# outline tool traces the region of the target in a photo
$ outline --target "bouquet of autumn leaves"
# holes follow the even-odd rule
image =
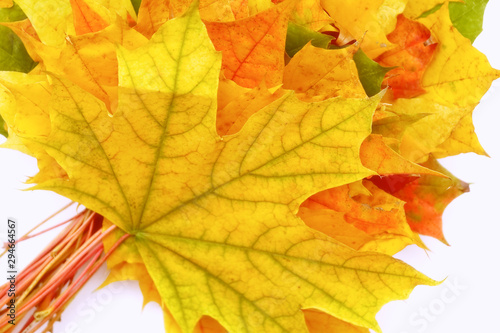
[[[500,73],[491,68],[485,56],[470,44],[481,30],[485,1],[445,2],[438,0],[347,1],[321,0],[169,0],[0,0],[1,39],[10,45],[9,54],[0,63],[0,109],[6,146],[30,154],[38,159],[39,173],[30,179],[34,189],[52,190],[87,208],[65,223],[64,231],[17,277],[17,322],[29,333],[43,327],[49,332],[77,291],[105,261],[111,272],[105,284],[128,279],[138,280],[146,302],[156,301],[163,307],[166,332],[357,332],[380,331],[374,316],[387,301],[406,298],[416,285],[436,285],[432,280],[391,256],[411,243],[426,249],[418,235],[430,235],[446,243],[441,228],[441,214],[448,203],[469,188],[441,166],[436,159],[469,151],[485,155],[473,131],[472,110]],[[1,332],[12,332],[4,306],[0,323]],[[1,301],[3,306],[9,302],[4,285]],[[29,233],[17,242],[35,236]]]

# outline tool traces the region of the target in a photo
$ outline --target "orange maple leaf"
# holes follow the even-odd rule
[[[399,66],[388,72],[385,79],[384,84],[392,90],[394,98],[409,98],[418,96],[426,92],[421,85],[421,81],[423,74],[432,58],[435,50],[438,44],[432,42],[431,33],[424,25],[418,22],[410,20],[401,14],[397,19],[396,29],[386,37],[390,42],[396,44],[396,48],[385,52],[375,59],[380,65],[387,67]]]

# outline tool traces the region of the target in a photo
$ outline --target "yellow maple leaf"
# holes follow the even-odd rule
[[[377,134],[372,134],[363,141],[360,152],[360,157],[364,166],[374,171],[379,175],[404,174],[425,174],[444,177],[445,176],[433,170],[425,168],[419,165],[405,159],[395,151],[385,142],[390,140]]]
[[[128,28],[124,21],[118,19],[115,23],[96,33],[89,33],[79,36],[68,36],[59,56],[59,61],[55,66],[51,63],[46,63],[47,70],[51,72],[65,77],[91,93],[104,102],[109,110],[112,111],[116,108],[117,104],[118,64],[116,56],[116,48],[115,44],[120,44],[127,48],[134,48],[143,44],[148,40],[139,33],[132,29]]]
[[[407,0],[369,0],[353,1],[331,0],[322,0],[322,5],[329,14],[334,20],[336,25],[348,38],[362,41],[362,48],[369,57],[373,59],[390,48],[392,44],[387,40],[386,35],[393,31],[396,25],[398,15],[403,12]]]
[[[361,84],[353,57],[358,48],[354,46],[336,50],[328,50],[315,47],[309,42],[305,47],[300,50],[291,60],[284,69],[283,78],[283,84],[284,88],[294,90],[305,100],[311,100],[326,99],[337,96],[356,98],[361,98],[367,96]]]
[[[67,34],[75,35],[75,29],[73,23],[73,17],[72,8],[70,2],[66,0],[40,1],[32,0],[17,0],[16,2],[23,11],[29,18],[31,23],[35,29],[42,43],[48,46],[59,46],[63,44]]]
[[[0,100],[2,103],[2,116],[9,125],[10,134],[8,140],[1,147],[16,149],[33,156],[37,158],[40,173],[30,179],[29,183],[35,183],[54,178],[66,178],[66,173],[52,157],[46,153],[44,148],[30,139],[48,137],[51,127],[48,112],[48,105],[50,98],[50,86],[45,75],[27,75],[23,73],[13,72],[2,72],[0,75],[0,85],[5,89],[0,89]]]
[[[184,15],[163,25],[147,44],[132,50],[118,47],[119,81],[119,104],[112,118],[102,101],[70,81],[51,74],[50,114],[52,126],[49,136],[27,138],[43,147],[67,172],[69,179],[50,179],[34,187],[60,193],[103,215],[124,231],[134,236],[120,246],[123,255],[143,261],[165,305],[183,332],[191,332],[204,316],[210,316],[230,331],[247,330],[251,332],[303,332],[307,330],[301,309],[317,308],[353,324],[378,330],[374,314],[388,301],[407,297],[415,285],[436,283],[398,260],[377,253],[359,253],[308,227],[295,215],[301,202],[316,192],[362,179],[374,173],[363,166],[359,156],[360,145],[370,132],[373,113],[381,97],[358,99],[336,98],[317,103],[302,103],[289,91],[250,117],[240,132],[222,138],[216,133],[217,87],[221,65],[221,55],[216,52],[194,6]],[[135,252],[124,244],[136,246]]]
[[[480,155],[488,156],[487,152],[482,147],[475,132],[474,126],[472,122],[472,112],[465,114],[457,123],[447,138],[432,151],[435,158],[442,158],[468,152],[474,152]]]
[[[217,130],[220,135],[228,135],[233,134],[239,131],[247,121],[249,117],[266,106],[279,98],[283,95],[284,91],[280,90],[272,93],[266,88],[264,84],[262,84],[255,88],[240,94],[234,94],[234,86],[228,87],[222,91],[219,88],[218,101],[222,99],[221,93],[230,93],[231,99],[224,107],[218,109],[217,114]]]
[[[438,153],[440,157],[449,156],[453,154],[469,152],[484,153],[478,142],[472,126],[472,111],[489,88],[492,81],[500,76],[500,71],[493,69],[484,55],[472,46],[470,40],[462,36],[453,26],[450,20],[447,3],[435,13],[419,21],[431,30],[433,37],[438,41],[438,47],[422,79],[422,86],[427,93],[412,99],[399,99],[393,103],[392,108],[399,114],[413,115],[424,112],[429,115],[409,126],[403,137],[400,149],[402,155],[409,160],[416,162],[424,162],[430,153]],[[463,136],[459,138],[463,143],[453,139],[457,130]],[[446,146],[439,147],[442,144]]]

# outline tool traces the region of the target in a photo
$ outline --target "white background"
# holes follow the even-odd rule
[[[500,265],[498,240],[500,233],[500,193],[500,143],[500,80],[495,82],[474,113],[474,122],[479,139],[491,158],[467,154],[441,160],[442,164],[463,180],[472,183],[470,192],[453,201],[444,213],[444,233],[452,247],[448,247],[431,238],[423,237],[431,251],[427,253],[413,246],[409,247],[396,256],[438,281],[447,277],[447,282],[437,287],[417,287],[408,300],[389,303],[382,309],[377,318],[384,333],[431,333],[500,332],[499,320],[500,312]],[[162,311],[156,303],[150,303],[142,311],[142,297],[136,281],[118,283],[115,287],[92,292],[105,279],[106,270],[102,268],[78,295],[62,316],[62,322],[56,325],[54,333],[163,332]],[[65,204],[67,200],[53,193],[42,191],[19,191],[27,186],[22,183],[37,171],[36,164],[33,159],[15,151],[0,149],[0,221],[6,221],[7,217],[15,217],[19,223],[18,235],[23,234],[30,228]],[[487,55],[493,67],[500,68],[500,50],[498,34],[500,30],[500,1],[491,0],[486,10],[483,33],[478,37],[474,45]],[[18,245],[18,255],[21,266],[25,266],[43,247],[49,239],[54,236],[54,232]],[[5,228],[1,226],[2,241],[5,240]],[[5,258],[0,258],[1,263],[5,266]]]

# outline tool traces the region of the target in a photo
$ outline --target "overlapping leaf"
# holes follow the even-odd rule
[[[331,316],[325,313],[318,310],[311,309],[304,311],[306,323],[310,333],[336,332],[343,333],[367,333],[370,331],[368,329],[359,327],[345,322]]]
[[[118,54],[120,71],[119,106],[111,119],[102,101],[67,80],[52,77],[51,115],[52,129],[48,138],[30,138],[34,144],[44,148],[68,172],[69,180],[52,179],[39,184],[36,188],[53,190],[76,200],[105,216],[125,231],[134,235],[135,244],[165,304],[183,331],[191,331],[204,314],[214,318],[229,330],[300,332],[306,330],[301,308],[319,307],[340,318],[365,327],[377,328],[373,315],[389,299],[404,298],[416,284],[433,282],[397,260],[378,254],[358,253],[307,227],[294,214],[301,202],[316,191],[356,181],[372,173],[361,164],[357,151],[362,141],[370,132],[372,114],[380,97],[369,99],[331,99],[321,103],[310,104],[298,101],[291,93],[287,93],[251,117],[239,133],[221,139],[215,128],[216,97],[220,58],[213,48],[196,11],[191,9],[188,14],[164,25],[148,44],[131,51],[121,48]],[[314,275],[305,273],[314,269]],[[225,261],[224,267],[216,263]]]
[[[205,2],[144,0],[140,5],[123,0],[59,0],[55,2],[18,0],[29,19],[7,24],[22,40],[30,56],[40,64],[31,74],[1,73],[0,111],[10,135],[6,145],[38,157],[40,173],[30,181],[80,202],[120,228],[104,241],[107,250],[124,232],[132,235],[107,259],[111,273],[106,283],[124,279],[138,279],[146,301],[157,301],[163,306],[166,329],[170,332],[322,332],[326,331],[361,332],[378,328],[374,315],[385,302],[406,297],[415,285],[436,283],[390,256],[410,243],[423,246],[417,232],[444,240],[440,217],[447,203],[469,188],[437,164],[434,158],[470,151],[484,153],[473,131],[471,112],[498,73],[464,36],[462,24],[449,20],[447,5],[417,22],[402,19],[401,12],[414,20],[440,1],[316,1],[222,0]],[[385,71],[374,59],[386,66],[398,66],[386,80],[394,93],[378,94]],[[477,23],[464,25],[477,32]]]
[[[434,237],[446,243],[442,228],[442,215],[447,205],[455,198],[464,193],[469,191],[468,184],[456,178],[439,164],[434,158],[431,158],[423,165],[427,167],[447,175],[449,178],[438,177],[431,175],[426,175],[419,178],[405,179],[405,176],[395,176],[383,178],[372,178],[373,182],[386,191],[406,202],[405,207],[408,222],[413,230],[425,235]]]
[[[394,98],[413,98],[426,92],[421,86],[421,79],[431,59],[438,44],[432,41],[430,31],[421,23],[407,19],[404,15],[399,15],[396,28],[391,34],[387,35],[388,40],[397,45],[393,50],[385,52],[376,59],[379,64],[388,67],[397,67],[386,74],[387,77],[386,82],[393,94]]]
[[[216,49],[222,52],[223,59],[222,66],[224,76],[242,86],[252,88],[258,86],[264,79],[268,87],[273,87],[281,84],[283,75],[284,61],[283,51],[285,43],[289,12],[293,9],[293,0],[289,0],[249,18],[231,22],[207,22],[206,26],[211,39]]]
[[[283,84],[284,88],[293,90],[300,94],[301,98],[308,100],[315,99],[326,99],[337,96],[360,98],[366,96],[360,81],[353,56],[357,49],[354,45],[344,49],[328,50],[315,47],[311,44],[308,44],[295,55],[284,69],[283,80]]]
[[[410,99],[399,99],[393,103],[392,107],[397,113],[410,115],[418,112],[422,112],[430,114],[409,127],[406,131],[401,146],[401,152],[403,156],[413,161],[422,162],[426,160],[429,153],[438,152],[444,157],[443,151],[437,148],[450,137],[452,132],[457,127],[464,117],[471,117],[473,109],[490,86],[492,81],[498,77],[500,72],[491,68],[485,56],[473,47],[468,39],[464,37],[453,27],[449,18],[447,5],[443,7],[437,12],[419,21],[430,28],[431,32],[438,42],[438,46],[434,56],[423,76],[421,86],[427,93],[418,97]],[[476,144],[470,144],[466,152],[472,151],[478,153],[484,153]],[[477,142],[472,127],[468,131],[473,138],[463,138],[468,141]],[[465,64],[462,59],[469,59]]]
[[[7,27],[0,25],[0,71],[17,71],[26,73],[32,70],[36,64],[29,56],[23,43],[15,34],[12,30]],[[26,17],[24,14],[16,4],[9,5],[4,8],[0,8],[0,22],[11,22],[25,19]]]
[[[402,0],[388,1],[381,0],[373,1],[366,0],[358,1],[325,0],[321,2],[323,7],[334,19],[336,25],[341,31],[352,39],[363,41],[363,50],[372,58],[377,56],[389,48],[392,44],[387,40],[386,35],[393,31],[396,25],[396,18],[405,8],[406,1]]]

